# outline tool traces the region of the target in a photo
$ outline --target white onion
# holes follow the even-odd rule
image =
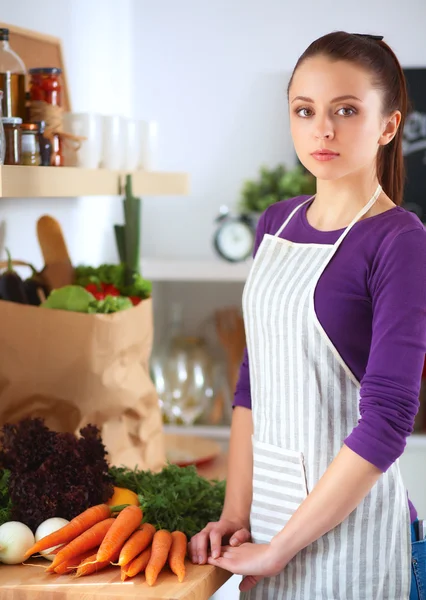
[[[27,525],[17,521],[9,521],[0,526],[0,562],[7,564],[17,564],[23,562],[25,553],[33,546],[35,541],[33,533]]]
[[[46,520],[39,525],[36,531],[35,536],[35,541],[37,542],[48,535],[60,529],[69,523],[69,521],[65,519],[57,517],[53,517]],[[39,552],[47,559],[53,561],[56,555],[50,553],[59,547],[57,546]]]

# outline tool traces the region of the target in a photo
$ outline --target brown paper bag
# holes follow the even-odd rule
[[[149,359],[153,340],[152,301],[148,298],[132,309],[112,314],[83,314],[0,301],[0,425],[27,417],[42,417],[50,428],[59,431],[75,432],[88,423],[97,424],[101,429],[103,441],[108,451],[110,464],[158,470],[165,464],[165,453],[161,414],[155,389],[149,375]]]

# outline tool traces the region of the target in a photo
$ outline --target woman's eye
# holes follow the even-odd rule
[[[304,118],[312,116],[312,109],[303,107],[296,110],[296,114]]]
[[[340,114],[345,117],[352,116],[354,113],[355,115],[355,110],[353,108],[347,107],[343,107],[337,111],[337,114]]]

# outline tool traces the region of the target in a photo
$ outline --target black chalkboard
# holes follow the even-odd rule
[[[407,178],[404,193],[404,208],[416,213],[426,223],[426,68],[408,68],[403,70],[407,81],[408,91],[411,107],[404,129],[403,142],[403,151],[407,174]]]

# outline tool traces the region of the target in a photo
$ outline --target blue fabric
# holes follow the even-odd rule
[[[412,548],[412,564],[411,587],[410,596],[409,600],[426,600],[426,540],[418,540],[418,519],[411,526]]]

